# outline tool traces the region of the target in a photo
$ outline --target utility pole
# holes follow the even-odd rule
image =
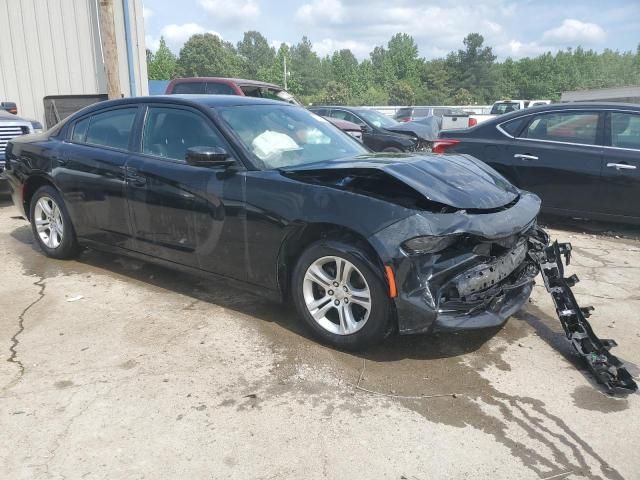
[[[286,92],[287,88],[287,62],[286,55],[284,55],[283,57],[284,63],[283,61],[284,67],[284,89]]]
[[[120,85],[119,69],[116,40],[113,7],[113,0],[99,0],[99,20],[103,59],[105,69],[107,84],[107,93],[109,99],[121,98],[122,92]]]

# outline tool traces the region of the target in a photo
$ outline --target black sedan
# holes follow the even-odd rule
[[[541,197],[543,211],[551,214],[635,223],[640,223],[640,106],[620,103],[570,103],[535,107],[500,116],[470,129],[441,132],[433,151],[470,154],[490,165],[519,187],[532,191]]]
[[[479,328],[501,324],[527,301],[537,270],[527,255],[531,235],[538,235],[536,220],[540,203],[537,196],[518,190],[492,169],[471,157],[401,154],[374,154],[325,120],[300,107],[267,100],[236,96],[174,96],[122,99],[89,106],[43,134],[16,139],[9,143],[7,172],[14,203],[30,221],[35,239],[47,256],[69,259],[85,246],[133,256],[191,272],[224,278],[230,283],[295,304],[300,316],[320,339],[339,347],[362,348],[397,330],[403,334],[433,331],[437,328]]]
[[[321,116],[348,121],[360,126],[362,130],[363,143],[374,152],[417,152],[430,150],[432,143],[420,137],[420,132],[425,129],[418,125],[419,132],[407,125],[401,123],[374,110],[361,107],[335,106],[315,106],[308,109]]]

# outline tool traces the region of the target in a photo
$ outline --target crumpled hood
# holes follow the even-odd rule
[[[440,125],[439,125],[436,117],[430,117],[423,122],[414,121],[400,124],[396,126],[385,129],[392,132],[406,135],[415,136],[428,141],[435,141],[438,137],[440,130]]]
[[[409,186],[428,200],[459,209],[484,210],[498,209],[514,202],[519,196],[519,191],[497,172],[487,165],[468,155],[404,154],[383,154],[362,155],[345,160],[319,162],[298,167],[294,166],[281,169],[290,172],[317,171],[328,170],[339,171],[343,169],[358,171],[367,170],[377,170],[389,175]]]

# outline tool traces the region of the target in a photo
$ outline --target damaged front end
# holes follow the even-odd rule
[[[503,208],[467,210],[441,214],[422,212],[392,225],[373,236],[370,240],[393,267],[399,293],[395,300],[399,333],[404,334],[422,333],[440,330],[475,329],[500,326],[528,300],[539,267],[529,255],[532,245],[530,239],[538,230],[536,219],[539,208],[539,198],[523,191],[521,196]]]

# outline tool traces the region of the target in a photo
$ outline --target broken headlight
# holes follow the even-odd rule
[[[448,235],[444,236],[422,236],[413,238],[403,242],[402,246],[403,250],[409,254],[418,254],[437,253],[456,243],[460,237],[457,235]]]

